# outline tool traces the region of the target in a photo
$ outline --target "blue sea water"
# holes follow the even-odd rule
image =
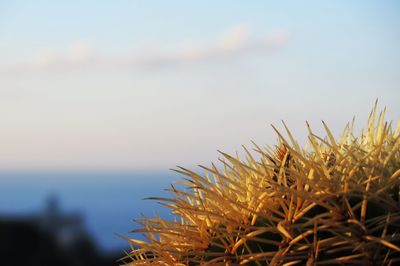
[[[143,198],[154,196],[165,196],[169,194],[164,190],[170,187],[170,183],[183,177],[169,170],[158,172],[124,172],[52,171],[4,171],[0,172],[0,215],[17,216],[30,216],[41,212],[45,207],[46,199],[51,195],[58,198],[61,212],[65,213],[80,212],[85,222],[85,227],[104,251],[123,250],[129,250],[129,246],[125,240],[117,236],[116,233],[129,237],[140,237],[140,235],[133,235],[130,231],[139,227],[132,221],[142,215],[153,216],[157,213],[164,217],[168,217],[168,211],[153,200],[143,200]]]

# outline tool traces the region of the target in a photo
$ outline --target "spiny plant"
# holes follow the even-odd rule
[[[279,140],[275,148],[254,146],[258,154],[257,159],[245,148],[245,160],[223,153],[220,168],[213,164],[209,167],[200,166],[205,170],[203,175],[181,167],[174,170],[186,176],[179,183],[180,187],[170,186],[171,198],[152,198],[171,210],[174,219],[166,220],[160,217],[138,219],[141,229],[133,231],[145,235],[147,240],[128,239],[132,249],[121,261],[127,265],[327,265],[397,265],[400,261],[400,143],[399,138],[400,122],[394,130],[392,124],[385,121],[385,110],[378,115],[376,104],[369,117],[366,129],[357,138],[353,132],[354,120],[346,126],[340,138],[336,141],[326,124],[322,121],[327,137],[322,138],[315,135],[308,124],[308,144],[302,149],[284,123],[287,139],[274,127]]]

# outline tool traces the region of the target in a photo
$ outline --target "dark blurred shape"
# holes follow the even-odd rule
[[[82,218],[79,213],[63,214],[60,210],[57,197],[52,196],[48,198],[47,207],[44,212],[35,215],[25,216],[4,216],[0,215],[0,265],[15,266],[51,266],[55,265],[60,266],[105,266],[118,265],[117,260],[122,254],[103,254],[96,246],[89,235],[84,228]]]

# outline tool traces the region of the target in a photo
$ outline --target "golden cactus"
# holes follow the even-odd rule
[[[327,135],[324,139],[314,135],[308,124],[309,141],[305,148],[301,148],[285,125],[288,140],[274,128],[279,138],[277,148],[262,148],[254,144],[257,154],[257,159],[245,148],[246,156],[245,160],[222,153],[221,166],[202,167],[205,171],[204,175],[182,168],[175,169],[186,177],[179,182],[179,189],[172,185],[170,198],[153,198],[172,211],[175,218],[169,221],[160,217],[139,219],[142,229],[134,231],[145,234],[147,241],[128,239],[133,249],[122,261],[128,265],[321,265],[399,265],[400,261],[400,144],[399,135],[400,123],[394,131],[391,124],[384,121],[384,110],[378,117],[375,104],[368,121],[366,131],[355,137],[353,133],[353,123],[347,125],[339,141],[335,140],[327,125],[323,122]]]

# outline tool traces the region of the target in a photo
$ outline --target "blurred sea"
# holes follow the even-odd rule
[[[103,251],[129,250],[129,246],[125,240],[119,237],[115,233],[130,237],[135,236],[130,231],[138,227],[132,220],[138,218],[143,214],[147,216],[153,216],[157,213],[164,217],[168,217],[168,212],[154,201],[150,200],[143,200],[143,198],[154,196],[164,196],[169,194],[164,189],[169,188],[171,182],[183,177],[173,172],[168,170],[163,172],[144,172],[64,171],[0,171],[0,216],[17,217],[28,217],[43,212],[46,208],[46,202],[49,197],[56,198],[59,204],[60,212],[65,214],[77,213],[83,218],[85,228]]]

